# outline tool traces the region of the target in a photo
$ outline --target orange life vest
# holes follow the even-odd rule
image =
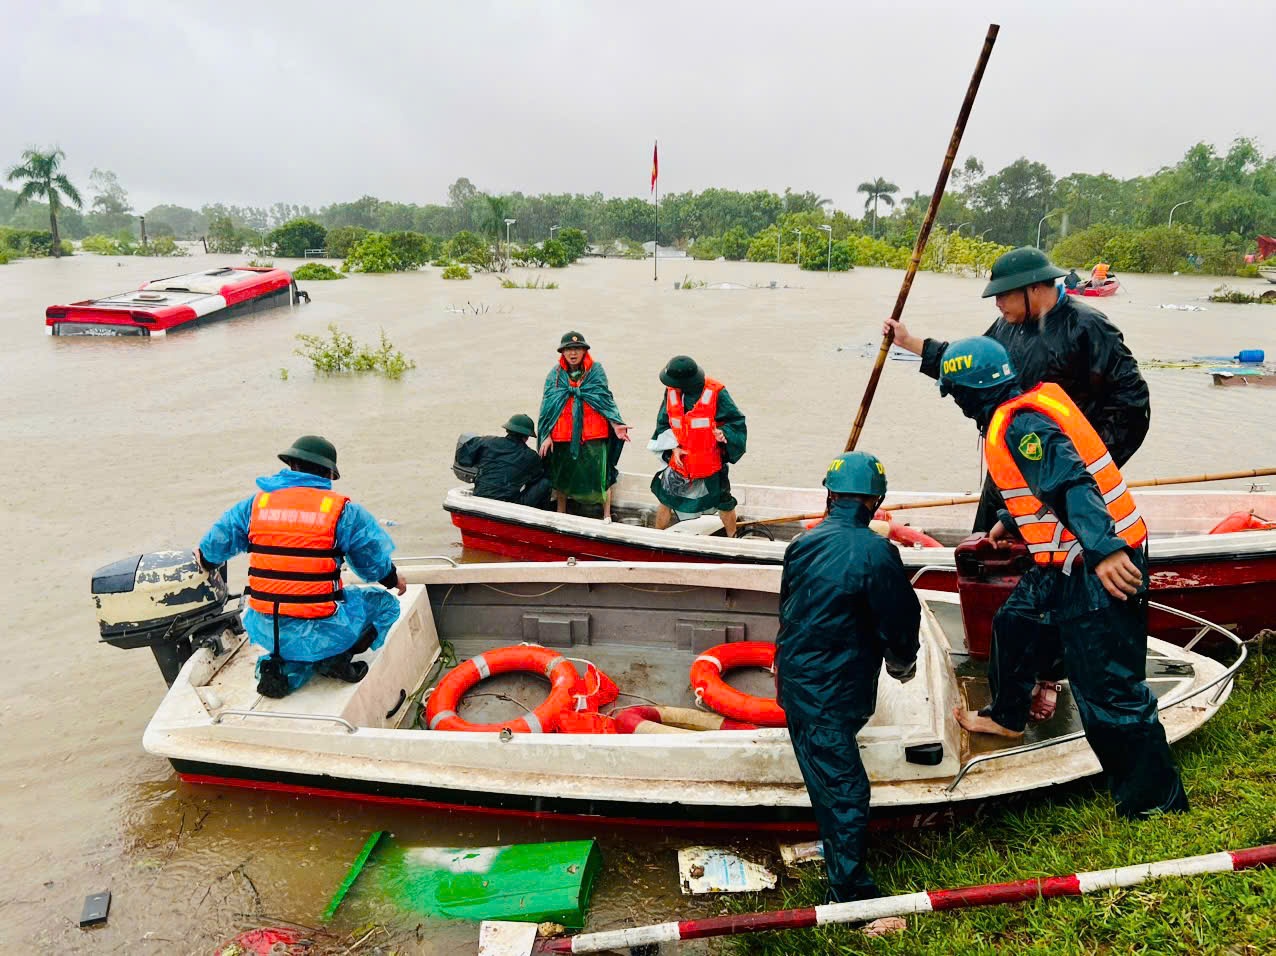
[[[1092,283],[1099,284],[1105,281],[1107,278],[1110,266],[1106,263],[1100,262],[1095,267],[1092,273]]]
[[[1127,485],[1104,443],[1084,415],[1061,387],[1054,383],[1043,383],[996,408],[990,422],[985,443],[985,454],[989,471],[1037,564],[1059,567],[1070,574],[1073,561],[1081,555],[1082,547],[1075,537],[1045,505],[1033,495],[1005,442],[1006,427],[1017,412],[1026,408],[1050,418],[1071,441],[1095,482],[1115,525],[1116,534],[1133,547],[1140,547],[1147,538],[1147,528]]]
[[[341,567],[343,555],[336,547],[336,526],[349,498],[328,490],[310,487],[293,487],[257,495],[253,502],[249,523],[249,563],[247,593],[249,606],[258,612],[286,617],[311,619],[329,617],[337,611],[337,601],[342,600]]]
[[[681,465],[675,464],[671,457],[670,467],[690,480],[709,477],[722,469],[722,454],[714,432],[718,427],[716,416],[719,395],[724,386],[719,382],[706,377],[699,400],[689,409],[684,411],[682,390],[667,388],[666,409],[670,428],[684,453]]]
[[[609,422],[589,404],[585,403],[581,441],[590,441],[609,437],[610,427]],[[574,412],[574,404],[578,399],[572,396],[566,403],[549,436],[556,443],[566,443],[571,442]],[[581,369],[587,373],[594,363],[590,355],[587,351],[582,360]],[[570,371],[565,359],[560,354],[559,367],[566,372]],[[571,388],[579,388],[579,382],[568,379]]]

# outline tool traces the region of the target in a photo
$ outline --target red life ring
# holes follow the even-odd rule
[[[1258,516],[1252,511],[1238,511],[1230,514],[1210,530],[1208,534],[1218,534],[1260,530],[1276,530],[1276,522]]]
[[[741,641],[714,646],[697,657],[690,670],[690,680],[697,696],[708,708],[722,715],[762,726],[780,727],[787,725],[783,709],[774,698],[765,698],[746,694],[728,685],[722,678],[723,673],[733,668],[750,666],[772,668],[777,647],[771,642]]]
[[[557,652],[535,645],[519,645],[493,649],[464,662],[451,671],[431,694],[426,710],[427,726],[432,730],[491,732],[507,729],[517,733],[548,733],[556,731],[560,713],[570,705],[573,691],[579,682],[579,676],[573,664]],[[525,671],[544,677],[551,682],[551,690],[546,700],[530,714],[499,724],[476,724],[465,721],[457,715],[456,709],[463,695],[485,678],[514,671]]]

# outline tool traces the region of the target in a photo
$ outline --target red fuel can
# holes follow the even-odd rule
[[[1005,601],[1031,563],[1027,549],[1022,543],[1014,542],[1010,547],[996,548],[985,533],[979,532],[968,537],[955,548],[955,560],[962,618],[968,650],[972,657],[986,659],[990,654],[993,616]]]

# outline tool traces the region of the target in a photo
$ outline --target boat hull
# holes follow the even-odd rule
[[[452,492],[445,503],[465,547],[515,561],[603,560],[762,565],[782,565],[786,542],[679,534],[573,516],[565,519],[550,513]],[[1276,532],[1253,531],[1221,535],[1195,534],[1153,538],[1149,557],[1152,599],[1226,626],[1245,639],[1276,624]],[[952,548],[922,549],[905,547],[900,554],[919,588],[955,593],[957,585]],[[1152,635],[1181,645],[1199,630],[1182,620],[1154,612],[1149,623]],[[1224,508],[1238,503],[1229,496],[1219,500]]]

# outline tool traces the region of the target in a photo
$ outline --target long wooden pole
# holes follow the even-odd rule
[[[1146,479],[1127,483],[1130,488],[1136,488],[1262,477],[1276,475],[1276,467],[1251,470]],[[976,503],[980,500],[980,496],[959,496],[940,499],[933,499],[882,506],[888,512]],[[740,527],[749,526],[780,524],[823,517],[825,512],[817,512],[740,522]]]
[[[946,186],[974,101],[999,30],[999,25],[991,24],[988,29],[978,61],[963,101],[935,187],[891,316],[896,322],[900,319],[943,196]],[[884,337],[849,437],[844,451],[855,450],[893,339],[893,333],[888,332]]]

